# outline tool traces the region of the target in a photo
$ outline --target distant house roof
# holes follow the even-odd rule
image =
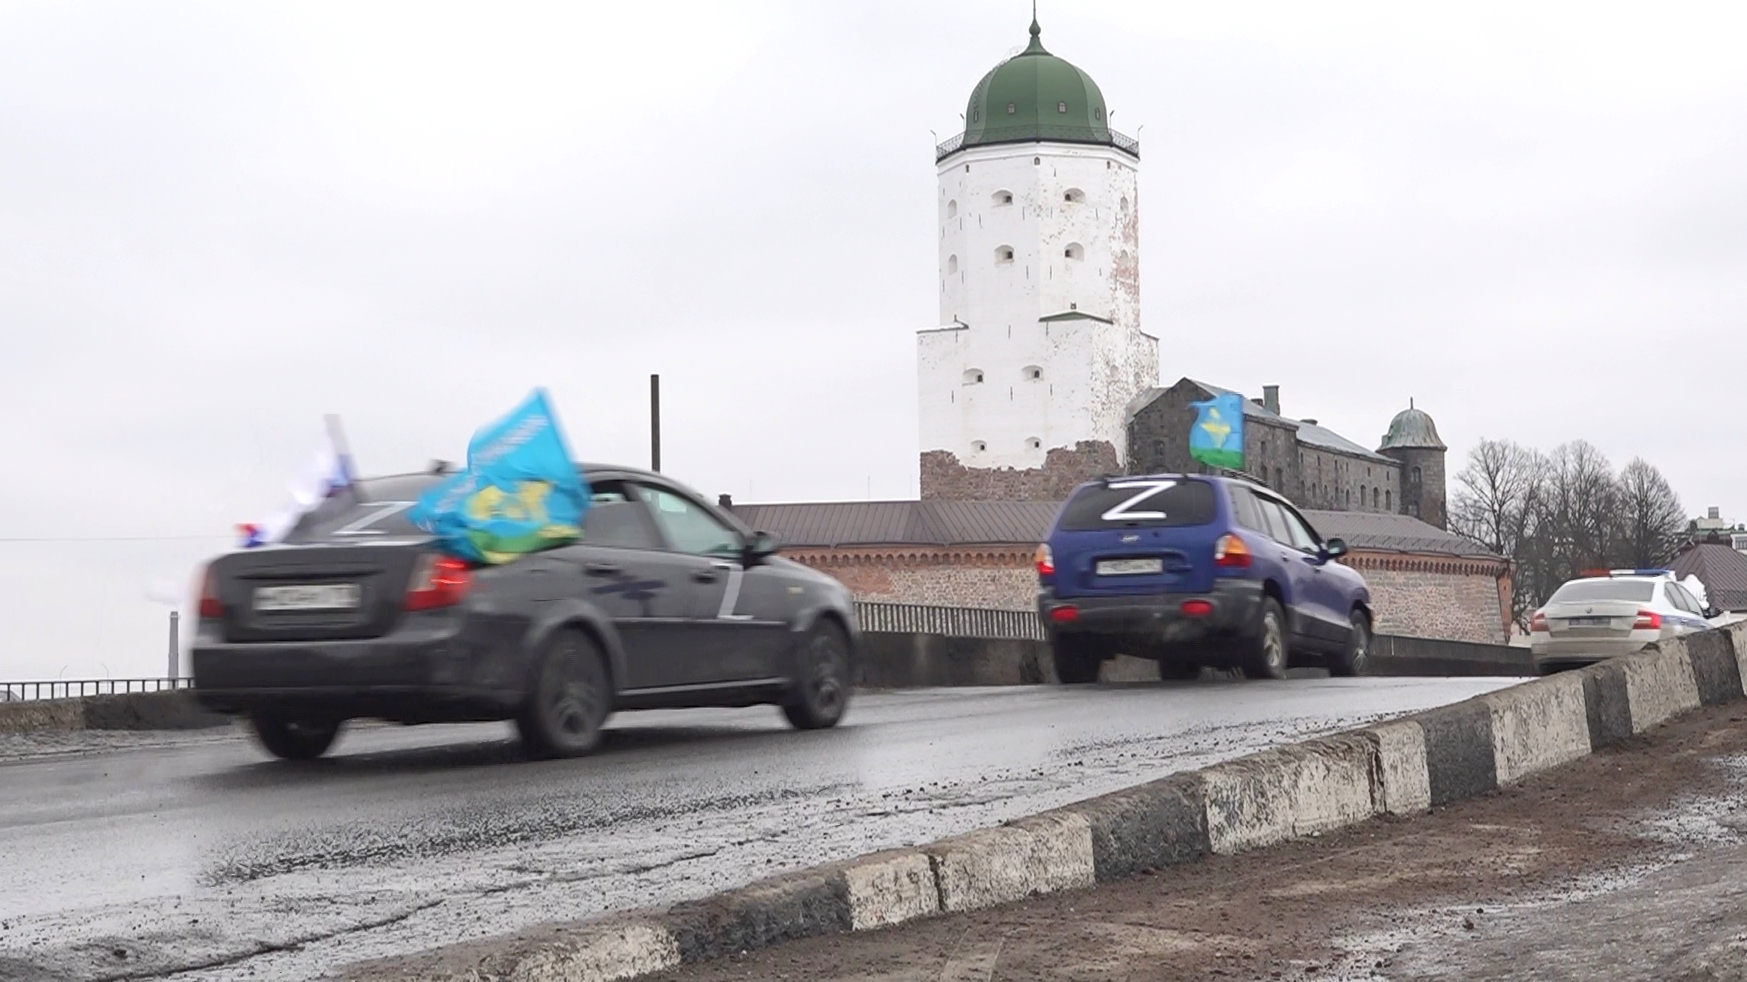
[[[909,500],[905,501],[734,504],[731,510],[750,527],[774,534],[783,545],[808,548],[941,545],[981,545],[1032,546],[1046,538],[1060,504],[1051,502],[1034,502]],[[1479,558],[1498,558],[1467,540],[1406,515],[1369,512],[1305,511],[1305,515],[1324,537],[1341,537],[1355,550],[1422,553]]]
[[[1723,610],[1736,611],[1747,610],[1747,557],[1727,545],[1712,543],[1691,544],[1679,554],[1671,566],[1680,579],[1693,574],[1703,583],[1710,604]]]

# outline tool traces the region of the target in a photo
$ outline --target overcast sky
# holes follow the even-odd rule
[[[267,516],[322,437],[322,413],[341,414],[366,472],[462,457],[469,434],[538,384],[550,387],[579,457],[647,463],[647,375],[664,376],[664,469],[708,493],[760,501],[914,496],[917,487],[914,335],[936,319],[933,142],[958,132],[968,91],[986,70],[1024,44],[1030,11],[1024,0],[556,4],[300,3],[0,3],[0,388],[6,470],[0,489],[0,678],[162,674],[165,616],[201,557],[229,546],[234,523]],[[1043,42],[1098,80],[1121,130],[1141,137],[1143,328],[1160,337],[1163,380],[1191,375],[1250,393],[1280,383],[1284,408],[1373,445],[1410,396],[1435,416],[1456,468],[1476,439],[1503,436],[1545,448],[1581,436],[1621,463],[1640,454],[1665,470],[1687,506],[1747,520],[1747,460],[1739,434],[1747,288],[1747,18],[1740,3],[1209,3],[1045,0]]]

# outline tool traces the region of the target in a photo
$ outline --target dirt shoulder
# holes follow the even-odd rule
[[[1747,753],[1747,709],[1738,704],[1702,710],[1657,731],[1500,791],[1409,819],[1382,818],[1336,833],[1237,856],[1223,856],[1084,891],[1045,896],[988,911],[945,916],[884,931],[813,939],[655,976],[665,982],[716,980],[1007,980],[1589,978],[1747,979],[1747,910],[1712,877],[1690,872],[1735,863],[1741,850],[1732,832],[1743,780],[1738,758]],[[1692,908],[1692,912],[1658,918],[1664,929],[1608,954],[1603,976],[1576,951],[1563,964],[1527,957],[1574,919],[1636,922],[1635,910]],[[1715,959],[1668,974],[1678,957],[1691,961],[1691,935],[1703,932]]]

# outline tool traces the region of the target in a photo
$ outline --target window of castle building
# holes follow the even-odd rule
[[[1394,510],[1392,499],[1392,491],[1386,491],[1384,500],[1385,504],[1385,510],[1393,512]]]
[[[1361,508],[1365,507],[1366,491],[1366,487],[1362,484],[1359,489],[1359,499]]]
[[[1373,487],[1372,490],[1372,502],[1371,502],[1373,509],[1378,508],[1380,502],[1379,489]]]
[[[1084,258],[1084,250],[1082,245],[1077,243],[1069,243],[1064,250],[1064,257],[1073,260],[1079,260]]]
[[[1043,377],[1043,371],[1040,366],[1030,365],[1022,369],[1022,378],[1026,380],[1041,380]]]
[[[1011,264],[1014,260],[1014,251],[1012,247],[1008,246],[1001,246],[996,249],[995,257],[998,264]]]
[[[1084,202],[1084,193],[1081,189],[1075,188],[1070,188],[1064,194],[1064,202],[1075,203]]]
[[[949,256],[947,265],[948,273],[957,273],[958,269],[958,260],[956,255]]]
[[[1058,104],[1058,113],[1066,113],[1068,110],[1068,106],[1066,101],[1060,101]]]
[[[972,368],[966,370],[963,374],[963,383],[967,385],[974,384],[978,384],[984,382],[984,372],[980,369]]]
[[[1421,482],[1421,469],[1417,466],[1411,469],[1411,479],[1413,483],[1417,484]]]
[[[971,447],[974,452],[983,452],[987,449],[985,441],[972,441]]]
[[[956,200],[949,200],[947,207],[947,218],[957,217],[957,207]]]
[[[1016,113],[1016,104],[1010,101],[1007,105],[1007,114],[1011,115]]]
[[[993,203],[998,206],[1011,205],[1013,202],[1013,194],[1009,191],[1003,189],[995,192],[992,197]]]
[[[1031,437],[1026,440],[1026,447],[1030,450],[1041,450],[1041,439],[1036,437]]]

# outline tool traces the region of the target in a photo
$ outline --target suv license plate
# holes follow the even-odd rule
[[[262,612],[273,612],[323,610],[351,610],[360,607],[361,589],[357,583],[287,585],[256,588],[254,595],[254,610]]]
[[[1569,627],[1602,627],[1611,625],[1612,617],[1573,617],[1566,620]]]
[[[1095,568],[1097,575],[1138,575],[1163,573],[1163,559],[1151,558],[1153,559],[1129,559],[1107,560],[1097,562]]]

